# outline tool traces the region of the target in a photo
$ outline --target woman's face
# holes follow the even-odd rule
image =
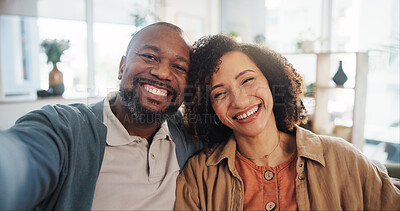
[[[213,109],[223,124],[224,124],[233,130],[235,134],[249,136],[256,136],[265,128],[272,115],[273,101],[272,95],[267,80],[260,70],[250,58],[245,54],[239,51],[230,51],[220,58],[221,63],[217,72],[212,75],[211,82],[211,91],[210,98]]]

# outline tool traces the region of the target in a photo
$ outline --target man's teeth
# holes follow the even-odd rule
[[[167,96],[167,93],[159,90],[157,89],[150,88],[146,86],[143,88],[149,92],[155,95],[161,96],[165,96],[163,97]]]
[[[246,113],[242,114],[238,116],[235,117],[239,120],[241,120],[247,118],[251,116],[256,112],[257,112],[259,108],[258,106],[250,110]]]

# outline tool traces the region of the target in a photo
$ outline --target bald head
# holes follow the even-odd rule
[[[164,29],[168,29],[172,30],[181,35],[181,36],[186,43],[190,46],[192,46],[191,45],[183,30],[177,26],[173,24],[166,22],[157,22],[146,26],[132,35],[132,37],[129,43],[127,48],[126,55],[128,55],[128,53],[134,43],[137,39],[136,38],[141,36],[141,34],[142,34],[150,29],[159,28],[160,30]]]

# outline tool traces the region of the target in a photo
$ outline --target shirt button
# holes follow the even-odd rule
[[[273,178],[274,174],[274,173],[268,170],[266,171],[265,171],[264,175],[265,179],[269,181]]]
[[[155,156],[152,152],[151,157],[151,159],[155,159]]]
[[[299,180],[303,180],[304,178],[304,174],[300,174],[298,177]]]
[[[274,209],[276,205],[274,202],[271,202],[267,203],[265,207],[267,211],[270,211]]]

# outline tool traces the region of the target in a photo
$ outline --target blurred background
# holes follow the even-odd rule
[[[17,118],[33,109],[37,109],[46,104],[83,102],[88,103],[95,102],[104,97],[106,93],[118,87],[117,73],[121,56],[125,54],[126,48],[132,34],[144,26],[157,21],[167,21],[180,26],[186,33],[192,42],[205,35],[223,33],[231,35],[240,41],[265,45],[283,54],[304,77],[308,92],[304,98],[310,121],[304,126],[319,134],[340,136],[352,143],[370,158],[385,163],[400,163],[399,82],[399,0],[393,0],[187,0],[4,0],[0,0],[0,129],[9,128]],[[69,41],[69,48],[63,52],[58,68],[63,74],[64,92],[62,96],[42,98],[37,98],[37,89],[47,90],[49,86],[49,73],[53,68],[51,63],[47,64],[47,57],[41,45],[45,39]]]

